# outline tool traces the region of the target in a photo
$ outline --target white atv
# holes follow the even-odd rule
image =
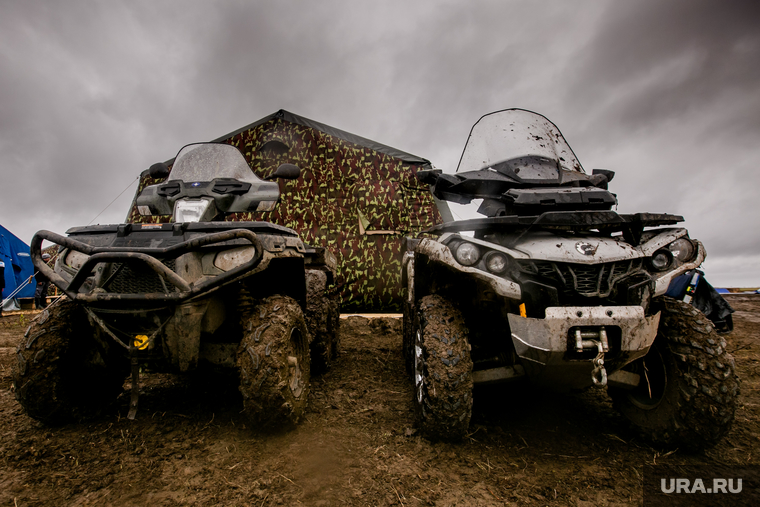
[[[618,201],[606,188],[614,173],[600,169],[588,176],[556,126],[540,114],[512,108],[485,115],[473,126],[455,175],[429,170],[418,174],[438,199],[464,204],[482,198],[478,212],[488,218],[449,221],[428,231],[438,239],[409,239],[401,275],[408,294],[404,309],[404,355],[415,385],[418,422],[423,433],[433,439],[456,440],[466,435],[471,415],[473,386],[523,379],[560,391],[606,387],[616,406],[650,442],[693,449],[712,446],[728,432],[734,418],[738,388],[733,359],[711,321],[686,301],[665,296],[674,278],[693,275],[706,256],[703,246],[683,228],[669,227],[683,221],[682,216],[646,213],[623,215],[610,210]],[[695,286],[686,288],[688,301]],[[440,202],[444,214],[448,205]]]

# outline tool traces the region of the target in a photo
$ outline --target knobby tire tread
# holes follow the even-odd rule
[[[92,336],[93,331],[82,308],[73,302],[66,300],[46,310],[30,325],[17,347],[17,362],[13,374],[13,384],[16,397],[28,415],[48,425],[60,425],[68,422],[86,420],[97,416],[113,403],[121,392],[129,363],[108,357],[109,351],[103,349]]]
[[[706,316],[685,302],[662,296],[654,301],[661,313],[659,329],[655,343],[669,368],[668,372],[669,378],[664,397],[656,409],[647,411],[633,405],[624,390],[610,389],[610,393],[617,409],[627,417],[644,438],[658,445],[694,450],[702,450],[713,446],[728,433],[734,420],[739,391],[739,380],[735,373],[735,362],[733,356],[726,351],[727,344]]]
[[[237,355],[237,365],[240,377],[239,389],[243,397],[244,413],[254,427],[264,430],[275,430],[290,427],[298,423],[305,410],[309,393],[310,379],[309,334],[301,308],[294,299],[284,296],[270,296],[254,306],[242,316],[243,337]],[[289,384],[290,374],[288,355],[297,358],[303,384],[300,393],[294,393]],[[293,329],[297,330],[293,342],[290,335]]]
[[[449,302],[440,296],[432,295],[423,298],[419,303],[415,316],[415,341],[417,336],[416,330],[420,330],[423,360],[421,366],[423,379],[421,402],[416,396],[415,403],[418,421],[422,434],[433,440],[454,441],[461,440],[467,433],[472,412],[473,394],[472,366],[467,328],[461,313]]]

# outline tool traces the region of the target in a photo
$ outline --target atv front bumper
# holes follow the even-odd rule
[[[117,303],[131,301],[146,304],[159,305],[167,303],[181,303],[197,296],[206,294],[225,284],[232,282],[254,269],[262,260],[264,249],[261,241],[255,233],[244,229],[234,229],[206,235],[164,248],[136,247],[97,247],[44,230],[40,231],[33,237],[30,249],[32,259],[36,268],[67,295],[70,299],[84,303]],[[218,245],[235,240],[243,240],[255,248],[255,254],[250,260],[218,276],[195,283],[189,283],[155,257],[174,258],[205,246]],[[166,293],[146,293],[124,294],[101,291],[80,292],[81,287],[99,263],[120,262],[126,261],[141,262],[161,277],[172,290]],[[47,265],[41,257],[41,247],[44,239],[65,248],[83,253],[89,256],[71,281],[67,281]]]
[[[594,363],[602,351],[601,341],[608,342],[602,355],[607,374],[613,373],[632,361],[646,354],[655,339],[659,322],[659,313],[649,317],[645,316],[643,308],[638,306],[599,307],[547,307],[545,318],[530,318],[512,314],[508,315],[513,345],[529,378],[534,382],[561,391],[586,388],[593,385],[592,374]]]

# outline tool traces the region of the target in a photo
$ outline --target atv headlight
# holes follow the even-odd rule
[[[236,248],[219,252],[214,260],[214,266],[223,271],[229,271],[236,267],[246,263],[253,259],[256,253],[256,247],[244,247]]]
[[[668,248],[675,258],[682,262],[686,262],[692,259],[696,251],[691,241],[684,237],[682,237],[668,245]]]
[[[498,252],[490,252],[486,254],[484,259],[486,267],[489,271],[495,274],[502,274],[507,268],[508,264],[508,260],[506,255],[502,253]]]
[[[89,255],[74,250],[70,250],[65,259],[65,265],[76,270],[79,270],[89,257]]]
[[[657,271],[663,271],[669,268],[673,260],[673,256],[669,250],[662,249],[655,252],[650,261],[651,266]]]
[[[462,242],[456,247],[455,256],[456,260],[461,264],[467,266],[471,266],[477,263],[480,257],[480,250],[476,245],[466,242]]]
[[[208,199],[192,200],[182,199],[175,202],[174,219],[175,223],[194,222],[199,222],[201,218],[208,208],[212,201]]]

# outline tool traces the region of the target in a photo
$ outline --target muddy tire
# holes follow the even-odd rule
[[[338,356],[339,336],[339,305],[336,297],[326,294],[327,281],[326,274],[321,271],[312,270],[307,272],[306,280],[307,288],[307,303],[304,317],[312,338],[310,345],[311,363],[312,373],[317,374],[323,373],[329,369],[331,362]]]
[[[309,393],[310,379],[309,335],[301,309],[295,300],[284,296],[271,296],[252,308],[242,322],[244,333],[237,355],[237,364],[240,377],[239,389],[243,396],[244,412],[255,428],[268,430],[291,427],[299,421],[305,410]]]
[[[414,376],[414,338],[416,334],[414,323],[413,307],[406,299],[403,303],[402,336],[402,352],[407,373],[413,380]]]
[[[433,295],[421,299],[415,315],[413,360],[416,416],[422,434],[433,440],[456,441],[466,436],[472,412],[472,394],[473,390],[472,367],[467,330],[462,314],[441,296]]]
[[[86,420],[97,416],[113,403],[122,391],[129,365],[127,361],[108,358],[108,350],[96,341],[83,309],[68,299],[46,310],[29,326],[17,349],[17,363],[13,373],[13,383],[16,398],[29,416],[49,425],[58,425],[73,421]]]
[[[625,369],[640,374],[642,379],[638,387],[631,391],[610,388],[609,393],[616,407],[634,426],[644,438],[655,444],[683,449],[700,450],[714,446],[730,429],[734,419],[739,388],[734,359],[726,350],[726,341],[718,335],[714,327],[703,314],[688,304],[671,298],[664,297],[657,300],[655,308],[661,311],[658,335],[648,354]]]

